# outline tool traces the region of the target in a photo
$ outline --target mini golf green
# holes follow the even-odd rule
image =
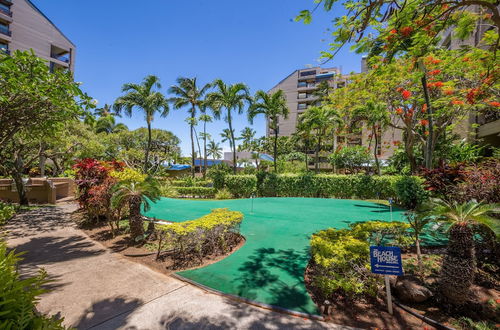
[[[238,296],[258,302],[309,314],[319,314],[315,305],[306,290],[304,282],[304,272],[309,259],[308,249],[310,236],[317,231],[331,227],[346,228],[349,223],[372,220],[391,221],[390,208],[379,204],[356,200],[308,198],[264,198],[212,201],[182,200],[163,198],[152,206],[146,216],[177,222],[195,219],[207,214],[214,208],[227,208],[244,213],[244,219],[240,229],[247,242],[237,251],[223,260],[202,268],[179,272],[180,276],[222,292]],[[394,220],[402,220],[403,210],[395,209],[392,215]]]

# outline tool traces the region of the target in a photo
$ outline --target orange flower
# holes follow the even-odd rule
[[[397,90],[395,91],[399,92],[403,91],[403,88],[399,87],[395,89]]]
[[[454,105],[464,105],[464,102],[460,100],[455,99],[450,102]]]
[[[435,59],[431,62],[434,64],[438,64],[442,61],[438,59],[437,59]]]
[[[438,81],[435,83],[435,87],[439,88],[443,87],[444,84],[442,83],[444,82]]]
[[[422,113],[426,113],[427,111],[427,104],[423,104],[422,109]]]
[[[440,71],[442,70],[437,69],[435,70],[433,70],[428,73],[431,75],[436,75],[442,72]]]
[[[500,102],[494,101],[493,102],[489,102],[489,106],[490,105],[494,107],[500,107]]]
[[[429,121],[425,119],[421,119],[423,120],[420,120],[420,124],[423,126],[425,126],[429,124]]]
[[[395,108],[395,112],[399,115],[402,115],[404,112],[402,108],[398,108],[396,110]]]
[[[429,131],[425,131],[424,134],[424,135],[428,136],[429,135]]]
[[[454,93],[453,89],[449,88],[451,89],[448,89],[444,90],[444,94],[448,95],[452,95]]]
[[[412,93],[411,92],[407,90],[404,90],[401,92],[403,99],[407,100],[411,97]]]
[[[401,28],[400,31],[403,36],[407,37],[412,33],[413,29],[412,27],[408,26]]]
[[[397,32],[397,30],[396,29],[392,29],[389,33],[392,35],[396,34]]]

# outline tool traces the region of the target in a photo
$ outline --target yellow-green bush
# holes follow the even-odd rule
[[[375,296],[380,282],[380,277],[370,273],[369,256],[369,249],[370,245],[383,241],[388,245],[397,245],[404,240],[408,227],[405,223],[371,221],[353,224],[350,229],[329,229],[321,231],[313,235],[310,242],[311,246],[311,255],[312,279],[311,284],[322,295],[321,299],[335,299],[341,297],[349,299],[354,299]]]
[[[165,245],[173,249],[171,256],[174,261],[174,267],[184,266],[196,261],[201,263],[206,255],[217,255],[226,253],[239,242],[239,226],[243,218],[243,213],[226,209],[214,209],[211,213],[198,219],[184,222],[171,224],[157,227],[160,240],[158,255]]]
[[[113,170],[110,172],[110,176],[116,179],[121,182],[144,182],[147,177],[147,175],[143,174],[138,171],[131,168],[124,168],[123,170],[119,171]]]
[[[15,215],[15,207],[12,205],[0,202],[0,226],[2,226],[4,224],[11,218]]]

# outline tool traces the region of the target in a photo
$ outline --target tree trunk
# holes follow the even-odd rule
[[[39,163],[40,177],[45,177],[46,161],[47,158],[44,153],[45,149],[45,145],[42,143],[40,150]]]
[[[25,206],[29,206],[29,201],[27,196],[26,189],[25,185],[23,184],[22,175],[20,171],[17,168],[12,172],[12,176],[18,193],[19,203],[20,205]]]
[[[199,157],[197,158],[200,158],[200,166],[199,173],[202,173],[203,171],[203,165],[201,160],[202,156],[201,147],[199,143],[199,140],[196,129],[193,127],[194,130],[196,143],[198,147]]]
[[[143,170],[145,174],[146,173],[148,172],[149,158],[149,152],[150,154],[152,136],[151,129],[151,122],[149,121],[147,122],[148,134],[148,139],[146,151],[145,156],[145,161]]]
[[[129,219],[131,239],[135,242],[143,239],[144,231],[142,216],[140,212],[141,206],[141,199],[135,196],[130,199],[129,204]]]
[[[191,159],[192,161],[191,166],[192,164],[191,172],[193,179],[195,176],[195,154],[194,135],[194,127],[192,121],[190,124],[190,129],[191,147]]]
[[[378,138],[377,131],[375,127],[374,126],[372,131],[375,141],[374,152],[374,156],[377,172],[377,173],[379,176],[381,175],[380,164],[378,157],[378,145],[379,143]]]
[[[415,243],[416,247],[417,259],[418,266],[420,273],[423,269],[422,258],[420,244],[419,234],[415,234]]]
[[[232,127],[231,116],[231,112],[229,108],[227,117],[230,133],[231,140],[230,142],[232,150],[233,156],[233,173],[236,174],[237,170],[236,157],[236,153],[235,142],[234,133]]]
[[[274,158],[273,160],[274,166],[274,170],[276,174],[277,172],[277,150],[278,132],[278,127],[276,126],[274,131],[275,135],[274,137],[273,154]]]
[[[318,141],[316,149],[316,155],[315,168],[315,172],[318,173],[319,173],[319,154],[321,147],[321,136],[322,135],[318,134]]]
[[[427,106],[427,119],[429,123],[429,133],[427,138],[424,156],[425,158],[425,167],[428,169],[432,169],[433,165],[433,158],[434,142],[433,138],[434,132],[434,125],[432,113],[432,106],[431,108],[429,93],[427,85],[426,73],[425,68],[421,60],[420,61],[420,66],[423,74],[421,80],[422,87],[424,93],[425,103]]]
[[[204,121],[204,138],[203,136],[204,142],[204,163],[203,172],[203,176],[204,180],[206,178],[207,168],[207,148],[206,137],[207,139],[206,130],[206,121]]]
[[[405,152],[408,158],[408,160],[410,164],[410,168],[411,174],[415,174],[417,171],[417,166],[413,148],[414,144],[414,138],[412,134],[408,128],[404,137],[405,139]]]
[[[462,305],[467,301],[470,288],[473,282],[476,269],[476,264],[473,237],[473,232],[469,225],[462,223],[456,223],[450,228],[449,235],[449,241],[446,254],[443,261],[440,277],[440,286],[441,292],[447,301],[455,305]]]

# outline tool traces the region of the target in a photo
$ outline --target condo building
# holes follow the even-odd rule
[[[316,92],[320,83],[325,82],[333,89],[343,88],[348,84],[350,75],[343,75],[340,69],[334,67],[328,68],[313,67],[301,69],[295,71],[281,81],[268,92],[272,93],[282,89],[286,97],[289,114],[288,118],[279,117],[279,121],[278,136],[290,136],[296,132],[300,115],[304,113],[308,107],[318,104],[319,101]],[[340,146],[349,146],[362,145],[368,147],[372,144],[372,139],[369,132],[365,127],[357,128],[356,133],[337,136],[324,137],[326,143],[330,145],[330,150],[334,150]],[[387,129],[382,135],[382,140],[377,150],[379,159],[387,159],[395,152],[397,141],[401,141],[401,132],[393,129]],[[329,152],[321,152],[319,169],[328,170],[332,168],[328,160]],[[275,134],[266,121],[266,135],[271,136]],[[314,161],[311,157],[309,168],[314,168]],[[314,150],[309,150],[308,153],[312,158],[315,152]]]
[[[58,69],[68,69],[74,72],[75,56],[75,51],[76,47],[57,27],[50,19],[46,16],[29,0],[0,0],[0,51],[9,54],[16,50],[28,50],[32,49],[38,57],[45,59],[50,67],[51,71]]]

